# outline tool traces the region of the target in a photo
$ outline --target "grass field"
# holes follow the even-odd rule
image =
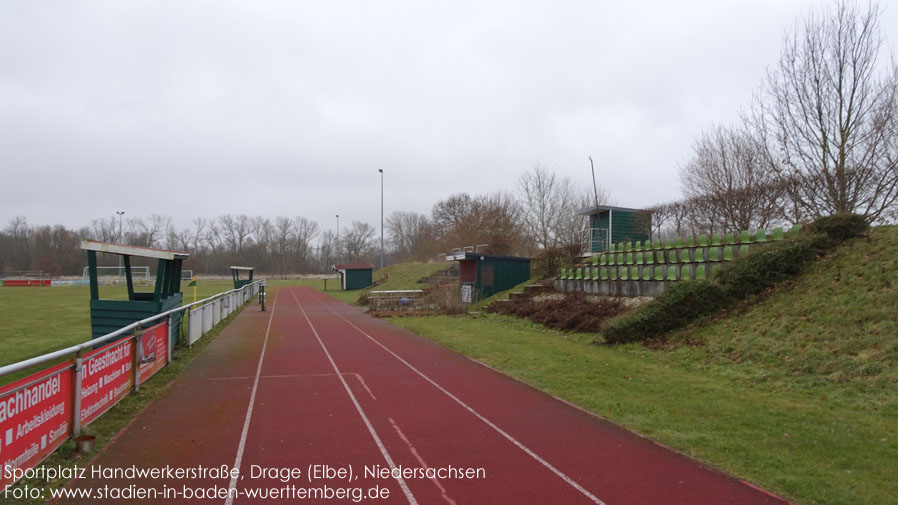
[[[895,466],[898,456],[898,322],[898,291],[896,287],[898,227],[879,227],[867,239],[854,240],[812,267],[802,278],[779,289],[759,303],[676,334],[673,341],[682,343],[665,350],[652,350],[641,345],[611,346],[593,344],[598,335],[565,334],[539,327],[528,321],[494,315],[395,318],[398,324],[692,456],[797,501],[808,504],[894,504],[898,491]]]
[[[87,286],[66,287],[0,287],[0,334],[0,366],[13,363],[87,341],[91,338],[89,304],[90,292]],[[231,281],[201,281],[197,287],[198,300],[234,288]],[[127,299],[126,287],[100,287],[100,297],[106,299]],[[185,303],[193,302],[193,288],[183,283],[182,288]],[[147,290],[150,288],[137,288],[137,290]]]

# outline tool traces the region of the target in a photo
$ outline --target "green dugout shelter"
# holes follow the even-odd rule
[[[530,279],[531,258],[495,255],[468,252],[446,255],[447,261],[459,261],[459,280],[461,287],[462,302],[472,303],[497,293],[511,288]]]
[[[373,284],[373,265],[369,264],[334,264],[333,270],[339,272],[341,279],[341,285],[343,290],[353,290],[366,288]]]
[[[175,251],[106,243],[90,240],[83,240],[81,246],[87,253],[90,282],[90,303],[92,338],[96,338],[143,319],[182,306],[182,297],[180,287],[182,263],[188,254]],[[122,257],[127,285],[128,300],[112,300],[100,299],[97,269],[97,256],[98,252]],[[131,268],[131,257],[153,259],[157,261],[155,283],[152,291],[135,291]],[[172,348],[177,342],[182,314],[178,313],[173,316],[170,331],[170,344]]]
[[[246,285],[252,284],[253,278],[254,267],[236,266],[232,266],[230,267],[234,284],[234,289],[238,289]],[[240,279],[240,273],[242,272],[247,275],[248,279]]]
[[[651,240],[651,212],[646,210],[628,208],[612,206],[598,205],[581,210],[578,214],[589,217],[589,227],[585,240],[584,255],[609,251],[611,244],[640,241],[645,242]]]

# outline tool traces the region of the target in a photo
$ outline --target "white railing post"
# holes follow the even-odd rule
[[[82,400],[81,396],[83,372],[83,359],[80,352],[76,356],[74,362],[73,395],[73,410],[72,429],[73,437],[79,436],[81,431],[81,406]]]

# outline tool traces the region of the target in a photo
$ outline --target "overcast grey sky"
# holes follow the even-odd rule
[[[379,224],[379,168],[385,171],[385,211],[406,210],[428,213],[434,202],[457,192],[483,193],[515,188],[518,176],[538,162],[590,188],[588,155],[595,157],[598,178],[620,205],[637,207],[680,198],[677,167],[687,159],[694,139],[713,122],[733,122],[778,57],[783,32],[793,27],[798,14],[821,1],[754,0],[610,1],[259,1],[0,1],[0,226],[16,215],[25,215],[32,224],[63,224],[74,228],[124,209],[127,217],[169,214],[180,227],[194,218],[232,214],[306,216],[326,229],[355,219]],[[898,34],[898,14],[888,5],[881,25],[883,35]]]

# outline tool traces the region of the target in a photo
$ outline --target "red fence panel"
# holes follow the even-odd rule
[[[74,363],[70,360],[0,388],[0,488],[12,483],[20,478],[20,472],[34,467],[67,439],[71,431]]]
[[[82,364],[81,395],[81,423],[84,427],[104,413],[130,392],[134,385],[132,367],[134,340],[126,339],[112,343],[88,353],[84,356]]]
[[[138,350],[139,375],[138,384],[143,383],[167,364],[168,354],[168,326],[167,322],[163,322],[140,332],[141,338],[141,344]]]

